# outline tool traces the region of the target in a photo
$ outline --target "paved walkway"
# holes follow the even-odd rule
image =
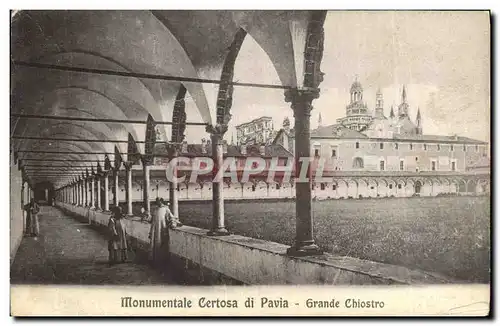
[[[170,277],[149,266],[134,262],[136,258],[131,255],[130,262],[112,266],[108,266],[108,257],[107,242],[103,236],[89,226],[68,216],[55,207],[43,206],[39,215],[41,236],[35,237],[25,237],[22,241],[11,268],[11,284],[85,284],[89,285],[108,284],[133,285],[146,284],[174,284]]]

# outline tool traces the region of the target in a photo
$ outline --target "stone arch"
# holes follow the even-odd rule
[[[467,183],[466,179],[457,179],[458,189],[458,193],[462,194],[466,194],[467,190]]]
[[[367,180],[366,178],[367,184],[367,197],[375,198],[379,197],[379,183],[377,179],[375,178],[368,178]]]
[[[466,191],[468,194],[472,194],[476,193],[477,182],[476,181],[472,179],[468,179],[466,182]]]
[[[424,185],[422,181],[420,179],[416,179],[418,180],[415,180],[414,187],[414,192],[416,195],[420,195],[422,191],[423,185]]]

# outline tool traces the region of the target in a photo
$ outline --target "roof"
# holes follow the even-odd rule
[[[466,137],[458,136],[433,135],[420,135],[416,134],[414,135],[394,135],[394,139],[409,140],[435,142],[459,143],[478,144],[488,144],[485,142]]]
[[[340,124],[333,124],[335,125],[324,126],[311,131],[311,138],[335,137],[336,138],[367,138],[366,134],[363,134],[358,131],[350,129]]]
[[[246,154],[241,154],[241,146],[231,145],[227,145],[227,153],[223,155],[226,157],[251,157],[260,156],[260,145],[246,145]],[[271,145],[265,145],[265,153],[264,157],[293,157],[292,153],[288,151],[282,146],[278,144],[273,144]],[[203,153],[202,148],[202,144],[187,144],[187,153],[180,153],[181,156],[192,156],[194,157],[211,156],[212,152],[211,145],[206,146],[206,153]],[[158,144],[155,148],[155,153],[160,155],[167,154],[166,145],[164,144]]]
[[[477,140],[471,138],[459,136],[433,135],[406,134],[400,135],[394,135],[393,138],[380,138],[370,137],[358,131],[350,129],[340,124],[331,125],[320,127],[311,131],[311,138],[324,138],[347,139],[364,139],[383,140],[392,141],[397,140],[421,142],[438,142],[447,143],[470,144],[485,145],[489,143],[483,141]],[[274,143],[280,137],[282,132],[287,132],[283,129],[281,129],[276,136]],[[294,138],[295,135],[292,129],[287,133],[289,137]]]

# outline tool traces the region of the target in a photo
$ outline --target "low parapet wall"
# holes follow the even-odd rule
[[[174,270],[179,282],[191,284],[254,284],[267,285],[290,284],[324,284],[347,285],[392,284],[433,284],[448,283],[452,281],[436,274],[414,270],[399,266],[390,265],[348,257],[342,257],[327,253],[320,256],[310,257],[290,257],[286,255],[287,245],[236,235],[217,237],[207,236],[207,230],[189,226],[183,226],[169,231],[169,243],[168,248],[170,255],[168,268]],[[133,244],[143,250],[148,250],[150,224],[126,218],[127,229]],[[92,209],[74,206],[69,204],[59,203],[61,209],[89,220],[90,223],[103,226],[107,225],[110,214]]]

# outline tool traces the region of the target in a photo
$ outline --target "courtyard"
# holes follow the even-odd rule
[[[489,283],[490,277],[490,197],[468,197],[403,198],[348,200],[333,200],[313,202],[314,236],[318,244],[323,250],[337,254],[402,266],[443,274],[449,277],[469,282]],[[225,202],[226,227],[233,233],[290,245],[294,243],[295,227],[295,202],[266,202]],[[195,203],[181,202],[178,210],[183,224],[209,229],[211,216],[211,203]]]
[[[327,252],[437,273],[465,282],[490,283],[490,198],[486,196],[453,196],[451,197],[425,197],[335,200],[313,201],[314,237],[321,249]],[[295,228],[295,201],[259,201],[225,201],[225,223],[228,230],[233,233],[274,242],[290,245],[294,244]],[[211,228],[212,202],[192,202],[180,201],[179,206],[179,215],[183,224],[207,229]],[[133,210],[136,215],[140,214],[141,203],[136,202]],[[156,208],[152,202],[152,212]],[[125,203],[119,204],[125,209]]]

